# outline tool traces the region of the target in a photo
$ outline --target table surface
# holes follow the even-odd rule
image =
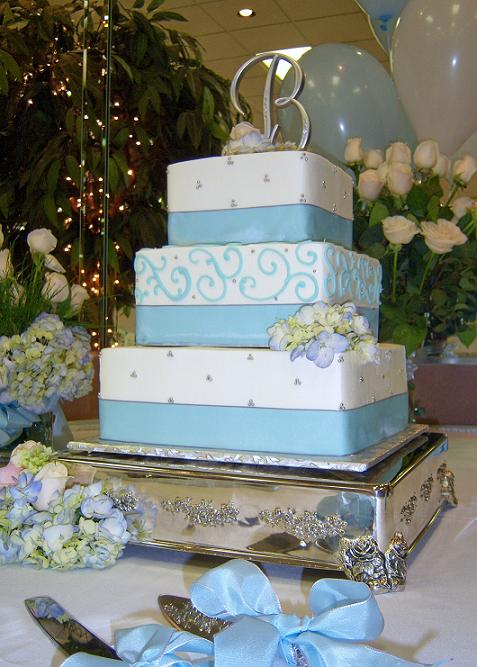
[[[385,630],[375,646],[406,659],[429,663],[447,658],[451,667],[475,667],[477,660],[476,608],[477,580],[476,554],[477,550],[477,438],[467,433],[450,433],[449,467],[455,472],[459,505],[444,512],[410,556],[407,586],[403,592],[379,595],[377,599],[385,619]],[[188,554],[130,545],[117,565],[105,571],[81,570],[68,572],[44,571],[13,565],[0,567],[0,666],[58,667],[65,658],[31,620],[23,604],[25,598],[38,595],[49,595],[62,603],[65,608],[105,640],[112,642],[115,629],[154,622],[164,622],[157,604],[158,593],[186,595],[192,582],[206,570],[223,561]],[[286,566],[264,565],[265,570],[281,600],[284,611],[302,615],[306,613],[306,598],[312,583],[326,573]]]

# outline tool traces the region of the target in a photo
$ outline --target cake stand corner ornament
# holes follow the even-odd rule
[[[437,469],[437,477],[440,483],[441,487],[441,492],[442,498],[446,500],[451,504],[455,506],[459,503],[455,492],[455,476],[453,472],[448,468],[445,462]]]
[[[257,54],[242,64],[233,77],[230,88],[231,100],[234,107],[240,115],[245,116],[245,113],[240,104],[238,91],[241,80],[247,71],[255,64],[268,60],[272,61],[267,74],[263,97],[264,136],[274,144],[279,128],[279,123],[272,124],[272,90],[277,68],[280,61],[284,60],[290,64],[294,73],[294,85],[290,95],[277,98],[273,102],[277,108],[285,108],[291,105],[295,106],[299,112],[302,123],[301,137],[297,148],[302,151],[307,145],[310,137],[311,125],[309,117],[303,105],[297,100],[303,89],[305,77],[304,73],[297,61],[288,55],[277,52],[271,51]]]
[[[396,531],[385,553],[380,550],[376,541],[372,536],[360,536],[354,539],[341,537],[338,553],[338,559],[347,577],[352,580],[365,583],[376,592],[396,591],[404,587],[406,580],[408,546],[401,532]]]

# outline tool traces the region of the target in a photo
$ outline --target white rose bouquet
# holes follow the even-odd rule
[[[355,174],[354,225],[355,245],[358,250],[379,259],[383,267],[383,289],[381,311],[380,336],[381,340],[404,344],[409,354],[421,346],[444,340],[454,334],[467,346],[476,338],[477,298],[477,203],[473,198],[459,195],[477,171],[477,161],[468,155],[452,163],[448,157],[440,153],[438,144],[432,140],[421,141],[413,153],[407,144],[395,142],[384,152],[372,149],[365,151],[360,138],[348,139],[344,158]]]
[[[27,240],[29,251],[23,252],[18,246],[4,247],[5,239],[0,225],[0,447],[8,445],[21,435],[22,431],[38,420],[37,416],[54,410],[59,400],[71,400],[87,394],[91,388],[93,372],[89,335],[83,328],[74,325],[87,293],[80,285],[69,285],[63,267],[53,255],[57,240],[48,229],[37,229],[28,234]]]

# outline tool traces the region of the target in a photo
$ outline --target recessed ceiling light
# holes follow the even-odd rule
[[[255,16],[255,12],[253,9],[249,8],[243,8],[238,11],[238,15],[242,17],[247,18]]]

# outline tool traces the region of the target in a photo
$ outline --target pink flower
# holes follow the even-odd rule
[[[19,476],[22,471],[22,468],[18,467],[10,461],[7,465],[0,468],[0,487],[5,486],[11,486],[15,484]]]

